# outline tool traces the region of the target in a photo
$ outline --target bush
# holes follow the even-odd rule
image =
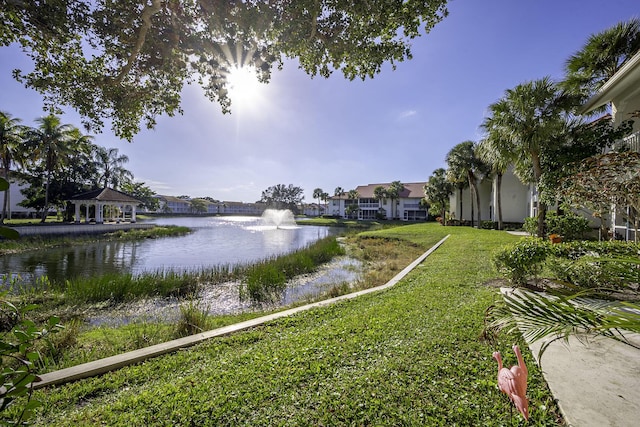
[[[546,229],[549,234],[560,234],[565,241],[570,240],[574,240],[583,237],[584,235],[590,228],[588,219],[570,212],[566,212],[562,215],[558,215],[557,212],[548,212],[546,216]]]
[[[51,317],[44,327],[39,327],[26,317],[26,313],[36,307],[33,306],[18,307],[4,299],[4,294],[0,294],[0,312],[2,313],[3,325],[9,327],[0,331],[0,358],[2,365],[0,372],[0,379],[2,383],[0,387],[0,423],[7,425],[23,425],[32,417],[35,409],[40,406],[40,402],[31,399],[33,389],[31,385],[37,378],[35,369],[38,364],[42,362],[40,355],[34,348],[34,344],[40,340],[47,340],[50,334],[62,329],[58,317]],[[15,405],[20,401],[23,406],[21,410],[16,411],[7,416],[5,411]]]
[[[493,221],[482,221],[480,227],[482,229],[497,229],[497,223]]]
[[[533,236],[537,235],[538,226],[537,221],[537,217],[528,217],[524,219],[524,222],[522,226],[522,229],[530,235]]]
[[[637,287],[640,282],[640,245],[630,242],[598,242],[577,241],[553,245],[552,254],[547,264],[550,270],[557,279],[584,288],[598,288],[612,290],[627,289]]]
[[[590,230],[589,221],[588,219],[570,212],[566,212],[562,215],[558,215],[556,211],[550,211],[546,213],[545,222],[545,229],[548,234],[557,234],[562,236],[563,240],[574,240],[583,237],[586,232]],[[529,217],[524,219],[523,230],[533,236],[537,235],[537,217]]]
[[[541,239],[535,238],[525,238],[517,243],[506,247],[494,254],[492,261],[499,272],[505,276],[514,286],[520,286],[525,285],[530,278],[534,278],[536,281],[542,269],[542,264],[551,252],[551,245],[547,242]]]

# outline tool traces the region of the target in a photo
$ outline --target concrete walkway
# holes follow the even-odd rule
[[[450,236],[447,235],[385,284],[377,287],[364,290],[302,306],[235,324],[175,340],[87,363],[56,371],[40,375],[40,381],[34,382],[32,388],[37,389],[53,385],[61,384],[97,375],[111,371],[180,349],[191,346],[212,338],[226,335],[260,325],[273,320],[288,316],[314,308],[332,304],[389,288],[396,284],[440,246]]]
[[[640,350],[631,346],[606,337],[591,338],[585,343],[571,336],[567,344],[562,340],[553,341],[543,354],[541,360],[537,359],[538,351],[546,340],[539,340],[533,343],[529,343],[529,347],[542,371],[551,391],[555,398],[568,426],[581,427],[634,427],[640,425]],[[626,337],[635,345],[640,346],[640,334],[627,334]],[[502,288],[502,293],[512,293],[512,288]]]

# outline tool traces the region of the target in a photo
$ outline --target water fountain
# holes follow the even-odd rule
[[[291,210],[285,209],[284,210],[278,209],[266,209],[263,213],[261,218],[261,222],[263,226],[268,227],[275,227],[276,229],[291,228],[296,228],[295,220],[293,214]]]

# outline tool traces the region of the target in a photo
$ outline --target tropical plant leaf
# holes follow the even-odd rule
[[[586,297],[587,293],[583,292],[570,296],[536,293],[520,289],[504,295],[504,305],[500,305],[491,311],[488,327],[494,331],[507,330],[511,332],[519,330],[528,343],[551,337],[541,348],[538,356],[540,358],[551,342],[560,339],[567,341],[571,335],[581,339],[599,335],[609,337],[635,347],[637,347],[624,336],[625,331],[640,333],[640,304],[628,302],[607,301]]]

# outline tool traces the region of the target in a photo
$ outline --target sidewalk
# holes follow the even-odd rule
[[[582,342],[574,337],[570,337],[568,344],[563,340],[557,340],[551,343],[542,356],[541,360],[537,359],[538,351],[546,340],[540,340],[528,345],[543,374],[568,426],[579,427],[634,427],[640,425],[640,350],[631,346],[606,337],[594,337]],[[640,347],[640,334],[627,334],[626,337],[636,345]],[[510,288],[502,288],[501,292],[510,291]]]

